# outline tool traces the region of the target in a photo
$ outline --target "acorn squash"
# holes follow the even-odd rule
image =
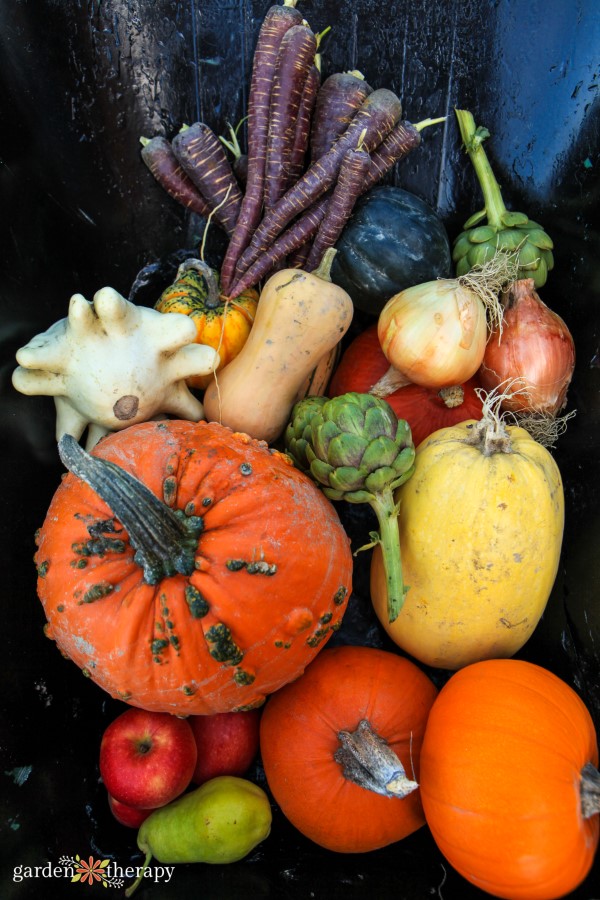
[[[351,296],[356,308],[376,316],[392,296],[413,285],[452,275],[451,249],[448,236],[443,223],[435,211],[417,196],[397,187],[382,185],[370,190],[358,201],[350,218],[336,245],[337,252],[331,270],[332,281],[345,289]]]

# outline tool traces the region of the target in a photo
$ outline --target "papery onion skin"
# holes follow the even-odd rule
[[[473,377],[482,364],[488,334],[485,306],[475,292],[453,279],[440,279],[408,288],[391,298],[381,312],[378,322],[378,336],[383,351],[389,362],[413,384],[434,388],[448,387],[462,383]]]
[[[505,411],[522,412],[554,417],[566,406],[568,390],[575,366],[575,347],[573,338],[563,319],[543,302],[535,290],[534,279],[521,279],[511,284],[504,295],[504,313],[501,334],[495,328],[490,337],[479,374],[482,386],[486,391],[500,387],[505,395],[501,405]]]

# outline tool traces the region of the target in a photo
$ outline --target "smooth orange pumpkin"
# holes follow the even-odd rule
[[[271,696],[261,716],[260,746],[264,769],[271,792],[286,817],[304,835],[324,848],[343,853],[368,852],[404,838],[425,824],[418,788],[420,747],[427,717],[438,690],[431,681],[413,662],[387,651],[361,646],[342,646],[324,650],[299,679]],[[381,748],[381,738],[385,752],[393,751],[389,769],[378,770],[373,758],[372,745]],[[359,783],[368,767],[371,775],[370,787]],[[350,747],[361,753],[358,766]],[[398,784],[386,790],[385,784],[395,780]]]
[[[440,389],[430,388],[414,384],[409,384],[399,388],[384,397],[399,418],[407,421],[411,429],[413,441],[416,446],[436,430],[468,420],[481,418],[483,404],[475,389],[480,385],[477,376],[462,384]],[[390,365],[381,348],[377,331],[377,324],[373,324],[357,335],[344,352],[329,384],[327,395],[332,398],[350,392],[367,393],[388,372]]]
[[[300,675],[339,625],[351,588],[352,558],[348,540],[333,506],[307,477],[294,468],[284,454],[215,423],[172,421],[142,423],[101,440],[89,458],[101,472],[96,476],[115,484],[133,510],[117,516],[113,492],[110,506],[76,474],[68,473],[54,496],[37,539],[38,592],[48,619],[47,633],[69,657],[106,691],[134,706],[182,715],[224,712],[260,705],[268,694]],[[122,474],[124,470],[139,479],[132,488]],[[69,453],[84,454],[71,437]],[[101,459],[115,464],[106,477]],[[141,499],[136,495],[140,480],[147,488]]]
[[[421,795],[427,821],[437,845],[453,867],[472,883],[495,896],[512,900],[552,900],[572,892],[585,878],[592,865],[599,838],[600,781],[597,740],[591,717],[582,700],[567,684],[545,668],[522,660],[502,659],[477,662],[455,673],[445,684],[431,710],[421,752]]]

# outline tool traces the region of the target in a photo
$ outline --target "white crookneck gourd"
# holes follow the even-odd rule
[[[68,432],[78,440],[88,428],[86,446],[89,451],[106,434],[166,414],[197,422],[204,417],[203,405],[187,387],[185,379],[193,375],[205,375],[214,371],[220,359],[213,348],[196,343],[196,326],[188,316],[177,313],[163,314],[153,309],[134,305],[110,287],[104,287],[95,294],[91,303],[78,293],[71,297],[67,318],[61,319],[16,352],[17,366],[12,379],[15,388],[23,394],[53,396],[56,408],[56,440]]]

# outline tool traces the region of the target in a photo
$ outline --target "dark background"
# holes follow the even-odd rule
[[[193,247],[203,223],[189,218],[157,186],[139,158],[139,136],[173,135],[183,123],[202,119],[222,134],[244,116],[254,42],[269,2],[202,0],[4,0],[0,5],[0,349],[2,480],[0,508],[2,667],[0,847],[3,856],[0,893],[3,898],[72,896],[65,880],[12,882],[13,865],[38,865],[66,854],[115,859],[120,865],[139,864],[134,832],[121,827],[111,818],[96,764],[101,731],[125,707],[101,693],[43,635],[44,616],[36,596],[32,541],[61,475],[54,442],[54,408],[51,399],[20,396],[11,386],[15,350],[67,313],[68,299],[77,291],[88,298],[108,284],[127,296],[139,270],[181,248]],[[567,520],[561,569],[545,616],[521,656],[549,667],[579,691],[600,726],[600,650],[598,477],[600,422],[600,387],[599,76],[600,21],[595,0],[510,0],[453,0],[443,4],[425,0],[303,0],[298,4],[315,32],[333,26],[323,45],[323,75],[358,67],[373,86],[396,90],[410,122],[448,114],[447,124],[424,131],[423,145],[394,172],[393,182],[419,195],[440,213],[452,239],[482,202],[468,158],[462,153],[453,107],[469,108],[492,135],[486,147],[509,207],[542,223],[555,241],[555,268],[540,295],[569,324],[577,346],[577,365],[567,408],[578,412],[554,451],[565,481]],[[479,898],[485,896],[455,875],[438,853],[426,829],[383,851],[356,857],[326,853],[299,836],[275,808],[273,834],[247,861],[227,867],[179,866],[170,885],[145,886],[136,894],[141,898],[317,898]],[[354,593],[339,641],[387,646],[370,610],[367,588],[368,558],[357,561]],[[357,547],[369,525],[365,513],[338,508]],[[573,897],[582,900],[600,898],[599,863]]]

